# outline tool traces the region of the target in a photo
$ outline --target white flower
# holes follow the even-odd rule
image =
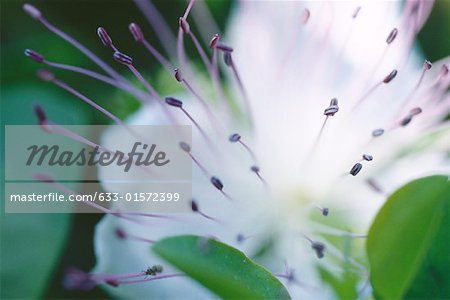
[[[401,2],[313,2],[243,1],[235,6],[226,33],[221,39],[233,47],[232,58],[248,97],[250,112],[232,69],[222,64],[227,80],[222,83],[247,118],[230,118],[226,105],[217,97],[218,102],[207,104],[226,129],[217,131],[198,99],[188,92],[175,96],[181,100],[221,154],[214,154],[197,128],[193,126],[193,154],[210,173],[218,176],[224,184],[224,190],[234,201],[228,201],[210,182],[196,164],[193,171],[193,195],[203,212],[221,221],[215,222],[193,213],[179,221],[151,219],[151,224],[137,224],[107,214],[97,226],[95,237],[97,264],[93,273],[126,273],[139,271],[153,264],[167,264],[150,252],[149,244],[132,238],[118,239],[117,228],[133,236],[153,240],[180,234],[195,234],[215,237],[242,250],[250,257],[268,238],[276,238],[270,254],[259,261],[274,273],[282,273],[284,260],[294,269],[301,282],[316,287],[320,284],[313,265],[319,263],[339,273],[339,265],[332,257],[342,258],[342,254],[321,237],[319,233],[342,234],[342,230],[320,224],[321,219],[345,220],[354,232],[364,234],[387,194],[413,178],[432,173],[449,173],[449,165],[445,155],[449,130],[441,122],[449,112],[450,100],[447,90],[450,80],[445,68],[449,58],[434,63],[430,70],[418,52],[412,49],[413,40],[428,16],[432,6],[432,1],[409,1],[401,8]],[[210,292],[188,278],[173,278],[152,282],[108,287],[108,291],[121,298],[214,298]],[[145,105],[127,120],[127,124],[157,125],[170,123],[157,107]],[[181,63],[180,67],[202,94],[215,85],[198,70],[188,71],[188,65]],[[289,285],[292,297],[330,297],[329,291]],[[104,133],[103,146],[116,149],[123,141],[119,133],[112,129]],[[319,262],[309,242],[301,235],[326,243],[325,258]],[[228,142],[228,135],[237,131],[256,156],[256,162],[242,144]],[[169,107],[180,124],[192,125],[191,121],[179,110]],[[324,112],[333,98],[338,98],[338,112],[325,117]],[[365,267],[353,260],[357,272],[361,272],[361,284],[365,279]],[[349,172],[358,161],[363,168],[353,177]],[[372,131],[378,128],[384,129],[383,136],[373,137]],[[329,217],[322,216],[318,206],[329,208]],[[399,74],[390,81],[385,77],[395,69]],[[103,182],[105,190],[118,190],[111,183]],[[390,32],[398,34],[392,42],[386,43]],[[362,160],[363,153],[373,155],[373,161]],[[261,169],[257,174],[249,169],[254,164]],[[413,117],[410,124],[400,125],[409,116]],[[421,107],[421,113],[416,115],[411,109]],[[236,239],[239,234],[247,238],[243,242]],[[167,273],[176,272],[168,266]],[[249,120],[253,121],[252,129],[248,126]]]

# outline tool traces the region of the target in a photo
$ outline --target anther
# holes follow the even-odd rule
[[[35,61],[39,63],[41,63],[45,61],[44,56],[39,53],[35,51],[30,49],[26,49],[24,53],[25,53],[26,56]]]
[[[143,32],[142,31],[140,27],[135,23],[131,23],[130,25],[129,23],[129,29],[132,35],[136,42],[141,43],[143,42],[144,38]]]
[[[378,137],[384,134],[384,129],[380,128],[376,129],[372,131],[372,136],[374,137]]]
[[[211,48],[215,48],[220,40],[220,36],[219,34],[215,34],[211,40],[209,46]]]
[[[367,161],[371,161],[373,160],[373,156],[368,154],[363,154],[362,159],[363,157],[363,160]]]
[[[221,51],[230,53],[233,52],[233,48],[227,45],[221,43],[217,43],[216,45],[216,49],[221,50]]]
[[[111,47],[113,45],[112,40],[106,30],[102,27],[98,27],[97,32],[97,34],[101,41],[103,45],[107,47]]]
[[[387,45],[388,44],[391,44],[395,39],[398,33],[398,29],[396,28],[394,28],[389,34],[386,40]]]
[[[198,203],[197,205],[196,201],[192,200],[191,203],[191,210],[194,212],[198,212],[199,210]]]
[[[116,51],[115,51],[113,55],[113,58],[118,62],[126,66],[131,66],[133,62],[132,58],[120,52]]]
[[[241,137],[238,133],[236,133],[232,134],[229,138],[229,141],[235,143],[233,142],[237,142],[240,141]]]
[[[174,75],[176,80],[179,82],[183,82],[184,78],[181,72],[177,67],[174,71]]]
[[[179,144],[181,149],[184,151],[189,153],[191,151],[191,147],[186,143],[184,142],[180,142],[180,144]]]
[[[223,182],[222,184],[221,180],[214,176],[212,176],[210,180],[211,182],[214,186],[215,187],[219,190],[222,191],[223,189]]]
[[[23,7],[24,11],[34,19],[39,20],[42,16],[41,12],[35,7],[32,5],[27,3],[23,5]]]
[[[260,170],[261,169],[257,166],[251,166],[251,168],[250,168],[252,172],[258,173]]]
[[[449,67],[448,69],[447,65],[443,64],[441,68],[441,72],[440,70],[441,76],[446,76],[449,72]]]
[[[388,83],[392,81],[396,76],[398,72],[395,68],[392,72],[383,79],[383,83],[387,84]]]
[[[382,194],[384,194],[384,192],[382,188],[380,186],[374,179],[370,178],[366,180],[367,184],[376,192]]]
[[[331,106],[327,108],[324,111],[324,115],[329,116],[334,116],[334,114],[338,112],[339,109],[338,106]]]
[[[329,208],[322,208],[321,206],[317,205],[314,206],[321,212],[323,216],[328,216],[329,212]]]
[[[176,99],[172,97],[167,97],[166,96],[165,101],[168,105],[181,108],[183,104],[184,103],[180,100]]]
[[[38,119],[39,125],[45,125],[47,122],[47,118],[45,113],[41,106],[38,104],[34,104],[33,107],[35,113]]]
[[[422,109],[420,107],[416,107],[412,109],[411,108],[410,112],[409,112],[411,116],[415,116],[421,113],[422,113]]]
[[[330,102],[330,103],[329,107],[324,110],[324,115],[328,116],[332,116],[339,111],[338,102],[337,98],[333,98]]]
[[[241,243],[245,241],[246,237],[241,233],[239,233],[236,237],[236,241],[239,243]]]
[[[193,199],[192,198],[191,204],[191,208],[192,212],[197,213],[204,217],[205,218],[213,221],[218,222],[216,219],[206,214],[201,211],[197,202]]]
[[[424,69],[426,70],[430,70],[432,66],[432,64],[429,60],[425,60],[423,66]]]
[[[119,282],[118,280],[114,279],[108,279],[104,281],[106,282],[105,283],[113,287],[118,287],[120,283]]]
[[[314,241],[311,245],[312,249],[316,252],[317,257],[320,259],[324,257],[324,252],[326,248],[324,244],[320,242]]]
[[[353,176],[355,176],[360,172],[362,168],[362,164],[360,163],[356,163],[351,169],[349,173]]]
[[[190,32],[190,27],[187,21],[182,17],[180,17],[179,20],[179,25],[182,30],[184,34],[189,34]]]
[[[125,240],[127,238],[127,234],[126,233],[123,229],[119,228],[116,228],[115,232],[115,236],[116,235],[118,239],[123,240]]]
[[[352,15],[353,20],[354,19],[357,18],[358,15],[361,9],[361,6],[357,6],[359,7],[356,7]]]
[[[305,8],[303,12],[302,20],[302,24],[305,25],[308,21],[310,18],[310,10],[306,8]]]
[[[51,82],[55,79],[55,75],[50,71],[46,69],[39,69],[37,72],[37,77],[42,80],[47,82]]]
[[[400,125],[404,127],[407,126],[412,120],[412,118],[413,116],[409,114],[403,118],[400,122]]]
[[[231,53],[229,52],[225,52],[224,55],[224,61],[227,66],[232,66],[233,63]]]

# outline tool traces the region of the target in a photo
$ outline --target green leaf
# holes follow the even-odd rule
[[[2,299],[38,299],[42,298],[52,279],[55,267],[57,264],[65,243],[70,226],[71,214],[5,214],[2,218],[1,234],[2,234],[2,265],[1,269],[2,287],[0,297]]]
[[[367,250],[371,271],[371,281],[376,297],[384,299],[419,298],[448,298],[450,294],[450,261],[449,257],[450,249],[449,237],[450,233],[450,182],[446,176],[432,176],[413,181],[396,191],[387,201],[378,214],[369,232],[367,243]]]
[[[190,236],[179,236],[171,237],[158,241],[152,248],[155,253],[192,278],[219,296],[225,299],[289,299],[290,297],[288,292],[279,280],[276,279],[271,273],[261,266],[252,261],[244,254],[235,248],[212,239],[207,239],[202,237],[188,235]]]

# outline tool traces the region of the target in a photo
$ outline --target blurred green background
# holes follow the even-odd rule
[[[1,222],[2,244],[1,270],[2,275],[1,298],[18,297],[43,297],[51,299],[108,298],[99,288],[89,292],[65,291],[61,286],[61,277],[66,267],[75,266],[83,270],[90,270],[94,264],[92,237],[94,226],[101,216],[77,214],[71,215],[6,215],[2,212]],[[34,74],[40,66],[23,56],[24,49],[31,48],[43,54],[52,60],[99,71],[98,67],[77,50],[50,32],[23,12],[23,1],[11,0],[1,0],[1,124],[36,124],[36,119],[32,111],[32,103],[37,102],[43,105],[52,120],[62,124],[107,124],[109,120],[74,97],[50,84],[39,81]],[[129,34],[128,24],[134,21],[140,24],[146,36],[158,49],[162,49],[149,24],[131,0],[43,0],[30,2],[41,10],[47,19],[80,41],[108,62],[112,62],[110,50],[101,45],[96,34],[97,26],[104,26],[123,51],[131,55],[153,84],[163,79],[160,68],[142,47],[137,45]],[[137,107],[137,102],[128,95],[116,91],[109,86],[70,72],[53,70],[57,76],[122,118]],[[450,0],[438,0],[429,20],[419,35],[420,46],[429,60],[435,61],[450,53]],[[183,14],[187,2],[182,0],[153,1],[173,29],[177,29],[179,16]],[[225,0],[213,0],[207,3],[220,26],[223,30],[233,2]],[[121,66],[111,63],[118,71],[125,71]],[[1,131],[3,141],[4,125]],[[4,157],[2,153],[1,158],[3,164]]]

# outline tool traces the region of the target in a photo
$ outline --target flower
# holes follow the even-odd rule
[[[197,5],[206,13],[203,4],[190,1],[186,12],[179,20],[178,42],[176,46],[154,6],[138,1],[138,6],[148,15],[168,52],[177,55],[167,59],[150,44],[137,24],[130,24],[130,30],[136,42],[143,45],[170,73],[178,63],[173,75],[185,88],[186,92],[165,98],[166,106],[157,91],[142,76],[131,57],[121,51],[103,27],[97,31],[103,45],[112,49],[114,59],[129,69],[146,88],[145,92],[138,90],[127,80],[86,49],[80,49],[104,69],[107,76],[47,61],[40,53],[29,50],[25,53],[37,62],[78,72],[114,85],[133,94],[143,102],[141,109],[124,122],[128,125],[139,124],[153,125],[177,123],[193,125],[193,144],[181,144],[181,149],[194,158],[192,212],[182,222],[169,219],[151,219],[151,225],[132,222],[108,213],[97,226],[95,237],[97,261],[93,274],[116,274],[113,287],[107,287],[112,294],[125,298],[145,298],[151,295],[157,298],[212,298],[208,291],[183,276],[175,276],[177,271],[166,265],[163,271],[176,277],[146,284],[125,284],[121,279],[150,265],[165,265],[164,261],[149,252],[149,243],[164,237],[181,234],[212,236],[242,250],[250,256],[269,241],[274,242],[269,253],[259,261],[274,273],[280,273],[284,260],[296,270],[302,284],[318,287],[319,282],[314,266],[317,262],[339,273],[339,263],[327,256],[342,260],[345,255],[320,235],[325,233],[338,236],[363,237],[373,217],[390,192],[410,179],[429,173],[448,172],[445,160],[445,138],[449,127],[442,122],[450,110],[448,58],[432,64],[412,48],[413,41],[432,8],[432,1],[407,1],[402,9],[398,2],[365,2],[360,5],[354,2],[278,2],[250,1],[237,4],[224,37],[206,31],[214,25],[201,26],[203,19],[189,11]],[[206,75],[192,65],[188,59],[183,46],[189,40],[194,44],[206,68]],[[118,149],[125,139],[112,128],[103,134],[102,146]],[[323,298],[329,295],[321,289],[308,289],[301,285],[290,285],[293,298],[312,295]],[[192,19],[205,36],[211,37],[208,52],[203,49],[189,23]],[[33,7],[25,5],[25,10],[55,33],[54,27]],[[347,221],[346,226],[357,234],[322,223],[331,218]],[[350,259],[363,284],[366,274],[364,263]],[[215,102],[204,100],[210,86],[214,90]],[[102,181],[106,191],[118,190],[111,182]],[[292,282],[293,273],[289,270],[279,276]],[[99,179],[105,178],[105,170],[99,169]],[[80,48],[69,36],[62,37]],[[73,94],[73,88],[58,84]],[[92,278],[76,272],[78,278]],[[220,74],[219,69],[227,75],[225,81]],[[110,115],[117,124],[123,122]],[[54,76],[44,76],[54,82]]]

